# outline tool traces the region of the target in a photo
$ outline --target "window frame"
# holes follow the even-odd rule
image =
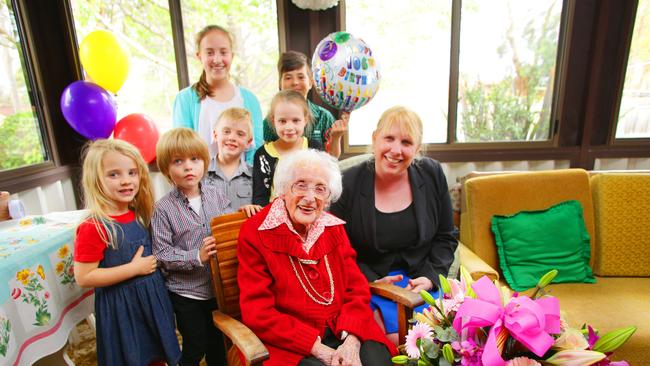
[[[11,6],[18,34],[20,38],[21,51],[24,62],[20,64],[28,84],[28,92],[33,111],[39,127],[39,131],[43,148],[45,152],[45,161],[40,163],[20,167],[4,171],[0,171],[0,186],[4,190],[8,190],[30,181],[27,178],[35,176],[43,176],[43,172],[57,168],[58,158],[56,153],[56,149],[51,139],[50,118],[44,107],[44,102],[41,96],[40,78],[36,70],[34,62],[36,56],[34,52],[33,41],[28,21],[24,15],[24,9],[17,0],[13,0],[6,5]],[[59,175],[59,171],[54,175]]]

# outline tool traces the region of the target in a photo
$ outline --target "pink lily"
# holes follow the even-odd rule
[[[456,312],[464,301],[465,295],[465,286],[464,282],[452,279],[448,280],[451,290],[449,294],[445,294],[438,300],[442,302],[445,314],[446,316],[451,312]]]
[[[505,366],[506,362],[502,357],[497,344],[497,337],[504,328],[514,338],[538,356],[542,357],[555,341],[550,334],[556,334],[560,332],[559,304],[557,299],[552,297],[545,297],[533,300],[525,296],[518,296],[510,298],[507,304],[503,306],[499,290],[486,276],[471,284],[477,299],[467,297],[459,309],[454,320],[453,326],[459,334],[467,327],[471,335],[480,327],[490,326],[490,328],[481,359],[484,365],[495,366]]]
[[[588,350],[564,350],[555,354],[545,361],[547,363],[558,366],[584,366],[591,365],[605,358],[607,356],[600,352]]]

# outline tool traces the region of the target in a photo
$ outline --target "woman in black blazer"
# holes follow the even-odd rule
[[[373,159],[353,167],[343,173],[343,193],[340,199],[331,206],[331,212],[347,222],[345,227],[350,240],[358,254],[357,263],[369,282],[375,281],[393,283],[417,293],[421,290],[434,291],[438,288],[438,274],[446,276],[453,261],[457,242],[452,233],[454,228],[451,205],[445,175],[439,163],[431,158],[416,158],[422,142],[422,122],[417,114],[403,107],[398,106],[389,109],[383,113],[373,134]],[[381,298],[373,298],[373,303],[380,312],[386,331],[389,335],[397,331],[395,304]],[[401,342],[395,336],[390,338]]]

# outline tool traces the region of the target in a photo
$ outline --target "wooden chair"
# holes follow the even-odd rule
[[[244,357],[246,365],[260,365],[270,357],[268,351],[262,343],[252,331],[240,322],[241,316],[239,301],[239,290],[237,280],[237,269],[238,265],[237,252],[237,243],[240,227],[247,218],[243,211],[212,218],[211,224],[212,234],[216,241],[217,255],[211,258],[211,269],[213,288],[219,309],[213,312],[213,321],[216,327],[221,330],[227,339],[225,340],[227,353],[228,364],[232,366],[240,364],[237,348]]]
[[[236,351],[238,349],[242,354],[247,365],[261,365],[269,356],[268,351],[252,331],[240,322],[241,314],[239,303],[239,290],[237,280],[237,272],[238,262],[236,250],[240,227],[246,219],[246,214],[238,212],[213,218],[211,222],[212,234],[216,241],[217,255],[211,258],[211,268],[213,287],[219,310],[213,311],[213,320],[216,327],[221,330],[226,337],[226,348],[228,352],[228,361],[231,366],[240,364],[240,360]],[[371,283],[370,288],[372,293],[395,301],[398,305],[398,331],[400,343],[404,341],[409,325],[408,320],[412,318],[414,308],[424,303],[419,295],[390,284]]]

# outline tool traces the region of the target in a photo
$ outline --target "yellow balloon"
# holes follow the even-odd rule
[[[87,35],[80,44],[79,48],[80,60],[86,72],[92,81],[105,89],[115,93],[119,90],[124,83],[128,75],[129,64],[128,55],[111,32],[103,30],[96,30]]]

